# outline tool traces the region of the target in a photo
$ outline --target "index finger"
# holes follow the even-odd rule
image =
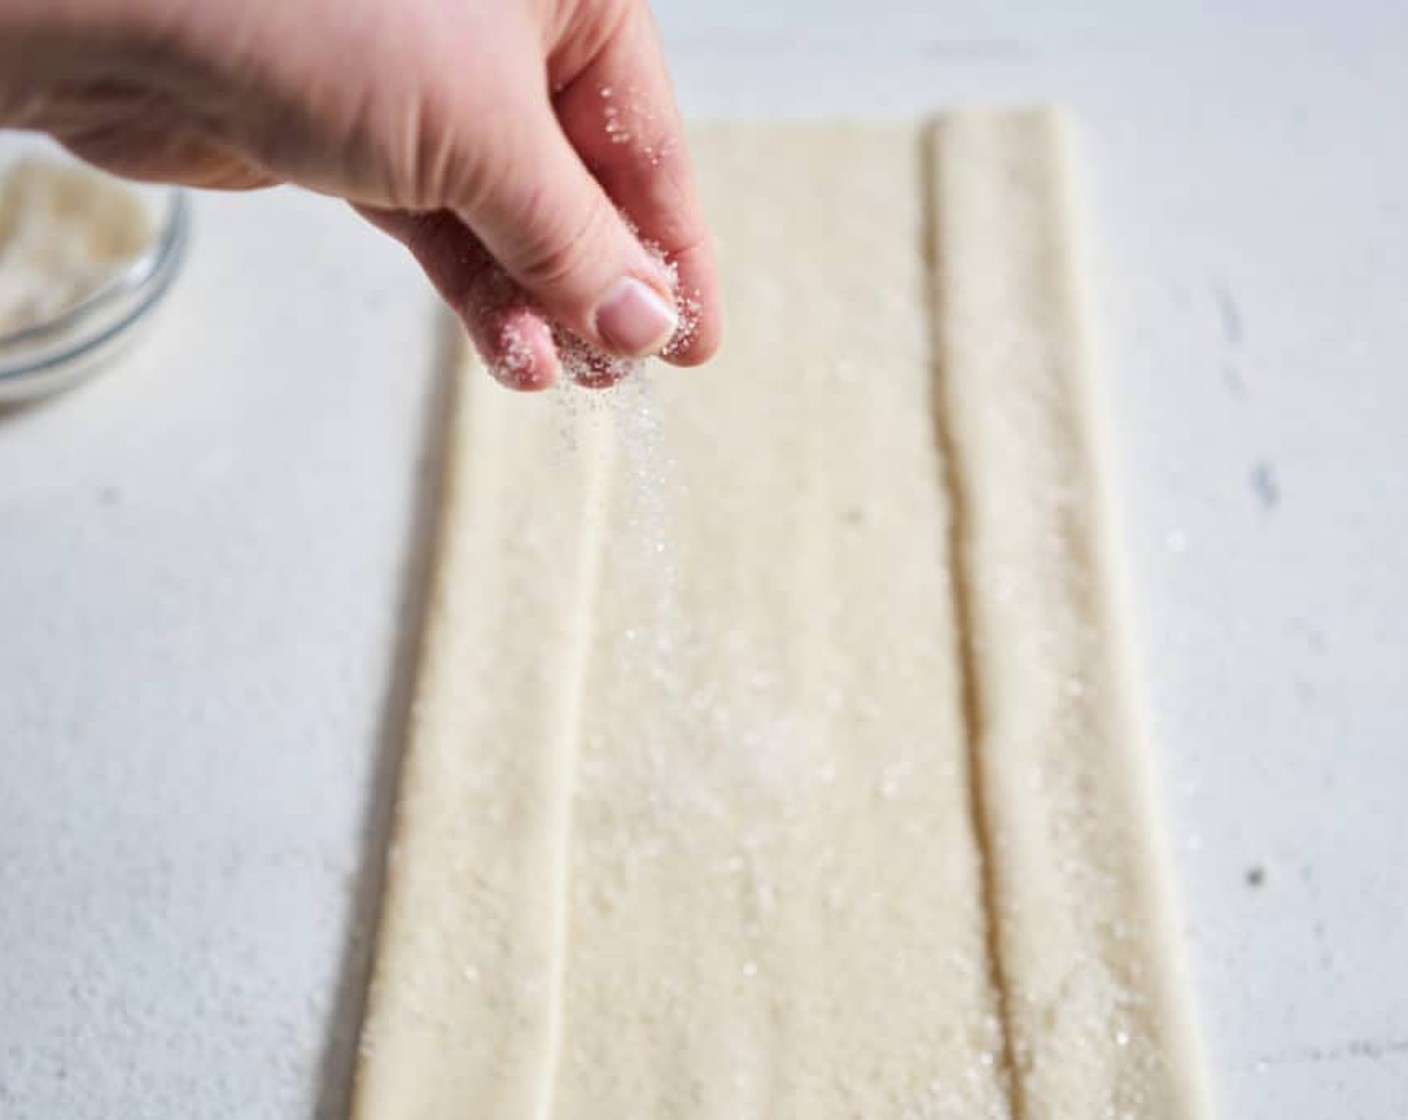
[[[712,247],[696,193],[682,128],[649,6],[632,3],[622,23],[581,70],[553,98],[558,117],[567,137],[605,191],[635,225],[642,242],[658,248],[678,274],[677,301],[682,328],[663,356],[677,365],[696,365],[708,359],[718,349],[722,322]]]

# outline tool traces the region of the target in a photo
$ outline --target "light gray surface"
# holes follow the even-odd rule
[[[1408,873],[1399,855],[1408,839],[1408,605],[1399,586],[1408,567],[1408,312],[1408,151],[1402,142],[1408,7],[1246,4],[1216,17],[1100,2],[1075,15],[1033,0],[998,13],[955,5],[676,3],[658,5],[685,107],[697,116],[901,116],[953,103],[1065,100],[1082,122],[1130,574],[1167,810],[1221,1112],[1228,1117],[1393,1117],[1408,1114]],[[17,1120],[204,1117],[293,1118],[337,1114],[348,1047],[329,1044],[329,1023],[355,1002],[351,917],[375,896],[374,824],[383,811],[408,665],[405,628],[425,538],[420,468],[440,396],[434,306],[402,255],[327,201],[283,191],[253,199],[200,199],[195,253],[157,332],[109,377],[42,407],[0,418],[0,1116]]]

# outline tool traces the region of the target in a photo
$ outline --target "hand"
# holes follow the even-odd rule
[[[0,0],[0,124],[48,131],[76,154],[121,176],[237,190],[288,181],[349,200],[371,221],[406,245],[466,326],[496,377],[519,389],[549,386],[560,373],[552,323],[609,354],[635,358],[665,350],[676,365],[697,365],[716,350],[720,327],[712,258],[655,29],[643,0],[90,0]],[[645,247],[654,245],[678,283]]]

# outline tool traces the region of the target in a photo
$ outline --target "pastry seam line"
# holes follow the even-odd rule
[[[1000,1061],[1012,1120],[1022,1120],[1026,1112],[1013,1041],[1011,998],[1003,963],[998,905],[1000,891],[993,853],[992,828],[983,794],[981,692],[973,624],[973,593],[965,559],[968,517],[957,444],[943,408],[944,362],[942,308],[944,281],[942,266],[941,226],[935,164],[939,156],[936,122],[930,121],[922,129],[918,140],[920,189],[922,200],[922,249],[927,298],[931,408],[940,463],[941,485],[949,504],[948,545],[955,648],[960,690],[960,721],[967,760],[969,816],[979,868],[979,892],[989,984],[995,994],[1000,1032]]]
[[[560,747],[561,773],[560,804],[553,810],[560,823],[555,853],[554,927],[547,986],[547,1037],[540,1078],[542,1093],[536,1120],[551,1120],[554,1110],[563,1041],[566,997],[564,991],[570,923],[571,851],[573,828],[576,772],[582,735],[588,659],[595,630],[595,610],[603,551],[605,512],[609,500],[607,463],[615,447],[607,438],[594,466],[594,480],[588,491],[581,534],[582,548],[580,586],[575,597],[576,632],[563,683],[564,692]]]

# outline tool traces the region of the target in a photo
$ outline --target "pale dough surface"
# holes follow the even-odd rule
[[[948,1117],[1194,1117],[1204,1113],[1202,1078],[1175,958],[1106,568],[1059,129],[1049,113],[955,116],[932,128],[729,126],[696,134],[696,158],[719,245],[730,321],[726,352],[704,372],[663,371],[606,397],[514,398],[471,369],[461,385],[436,584],[407,759],[356,1092],[360,1120],[936,1120]]]

